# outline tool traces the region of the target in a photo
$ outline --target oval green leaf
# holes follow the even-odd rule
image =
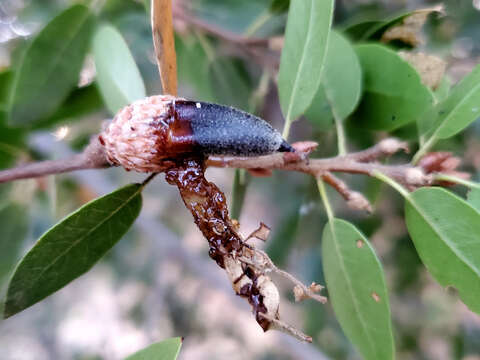
[[[467,198],[468,203],[478,211],[480,212],[480,189],[478,188],[472,188],[469,192]]]
[[[301,219],[301,208],[302,204],[299,198],[298,200],[291,201],[290,208],[288,209],[282,207],[284,213],[281,218],[278,225],[275,229],[273,235],[268,241],[268,246],[266,250],[272,261],[279,266],[285,266],[289,256],[292,252],[292,247],[294,247],[298,232]]]
[[[182,344],[182,338],[177,337],[175,338],[168,339],[158,343],[153,344],[144,349],[139,351],[132,355],[126,358],[125,360],[176,360],[180,351]]]
[[[342,28],[343,32],[353,41],[358,42],[356,41],[364,40],[366,36],[370,33],[372,29],[384,23],[382,20],[376,19],[365,19],[360,21],[359,21],[348,24]]]
[[[0,73],[0,112],[4,112],[8,111],[8,107],[9,95],[10,85],[13,78],[13,72],[10,70],[6,70],[1,72]]]
[[[290,4],[290,0],[271,0],[270,4],[269,11],[275,14],[280,14],[286,12],[288,9]]]
[[[362,125],[370,129],[390,131],[399,128],[415,121],[428,109],[432,106],[434,100],[432,92],[422,84],[420,77],[415,69],[404,60],[394,51],[384,46],[375,44],[357,45],[356,50],[363,70],[364,80],[364,95],[357,112],[358,117]]]
[[[5,277],[12,269],[18,257],[23,244],[24,238],[28,229],[28,215],[24,206],[13,203],[9,203],[5,204],[0,204],[0,269],[0,285],[1,285]]]
[[[320,85],[310,106],[305,115],[310,121],[323,129],[328,128],[333,122],[333,120],[336,116],[340,121],[346,119],[353,111],[359,102],[361,91],[362,72],[358,58],[353,48],[348,40],[339,33],[335,31],[331,31],[325,63],[325,69],[322,76]]]
[[[35,129],[52,127],[60,123],[73,119],[78,119],[94,112],[102,110],[104,107],[103,102],[97,87],[93,84],[79,88],[75,88],[57,110],[50,116],[37,122],[33,128]]]
[[[241,63],[236,61],[232,58],[217,58],[209,63],[208,68],[208,75],[210,83],[210,87],[217,102],[231,105],[245,111],[249,111],[249,97],[251,94],[251,88],[249,83],[247,74]]]
[[[433,277],[443,286],[454,286],[458,290],[460,298],[471,310],[480,314],[480,213],[461,198],[441,188],[420,188],[406,197],[406,222],[409,233],[422,260]]]
[[[379,14],[373,16],[368,16],[362,21],[348,25],[345,29],[346,34],[354,41],[380,40],[385,32],[391,28],[400,25],[407,17],[418,16],[415,20],[410,23],[418,27],[424,24],[421,16],[424,15],[428,16],[432,13],[441,13],[442,9],[439,7],[432,7],[430,8],[417,9],[415,10],[406,12],[402,12],[386,17]],[[403,44],[407,45],[411,46],[411,44]]]
[[[444,76],[441,81],[437,88],[435,89],[434,94],[435,99],[436,103],[439,103],[447,98],[450,92],[451,86],[451,82],[448,76]]]
[[[246,195],[246,192],[250,182],[250,174],[244,169],[236,169],[235,171],[233,184],[232,189],[231,201],[230,210],[230,218],[239,220],[241,215]]]
[[[176,36],[175,43],[177,55],[177,70],[180,82],[187,85],[193,92],[192,97],[199,100],[209,102],[214,102],[216,101],[213,90],[211,86],[212,81],[210,77],[212,71],[210,61],[205,50],[200,43],[193,37]]]
[[[95,200],[91,201],[47,231],[24,257],[18,265],[8,287],[4,311],[5,318],[13,315],[38,302],[58,290],[89,270],[109,249],[115,245],[131,226],[139,214],[142,203],[141,192],[142,186],[138,184],[131,184]]]
[[[340,325],[349,339],[358,349],[365,359],[378,360],[384,360],[393,359],[395,351],[390,312],[389,300],[381,264],[367,239],[351,224],[339,219],[333,219],[332,222],[327,223],[324,229],[322,243],[322,255],[324,270],[329,297]]]
[[[472,72],[468,75],[457,85],[453,88],[449,96],[444,100],[439,103],[430,111],[425,114],[425,122],[432,124],[425,132],[433,132],[432,139],[446,139],[455,135],[464,129],[474,121],[480,117],[480,65],[477,65]]]
[[[311,103],[320,83],[331,25],[334,4],[334,0],[292,0],[290,5],[285,37],[285,43],[282,51],[278,82],[280,103],[287,123],[292,122],[302,114]]]
[[[145,86],[139,70],[131,53],[124,39],[117,29],[110,25],[103,25],[96,31],[93,41],[93,51],[97,74],[96,80],[103,98],[109,110],[112,114],[116,114],[120,109],[136,100],[144,98],[146,95]]]
[[[34,39],[24,54],[13,79],[10,91],[9,104],[9,124],[14,125],[27,125],[51,115],[63,101],[77,84],[81,68],[88,49],[94,22],[94,18],[89,9],[82,5],[74,5],[63,12],[52,20]]]

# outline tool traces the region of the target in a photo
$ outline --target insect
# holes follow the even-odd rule
[[[100,141],[104,145],[110,162],[120,165],[129,170],[144,172],[164,171],[165,161],[195,155],[219,155],[254,156],[270,154],[276,152],[293,152],[294,150],[282,137],[280,133],[263,120],[251,114],[231,107],[203,102],[191,101],[167,95],[158,95],[137,101],[119,111],[107,128],[100,136]]]

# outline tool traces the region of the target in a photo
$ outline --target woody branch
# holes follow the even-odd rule
[[[346,186],[330,173],[346,173],[361,174],[373,177],[376,171],[392,178],[408,187],[418,187],[432,184],[432,176],[424,173],[421,168],[410,164],[388,165],[377,162],[382,158],[406,149],[406,144],[398,140],[391,138],[382,141],[376,145],[366,150],[332,158],[314,159],[306,157],[312,151],[317,144],[310,142],[305,142],[293,144],[297,151],[296,153],[277,153],[270,155],[255,157],[221,157],[211,156],[207,161],[207,167],[254,169],[293,171],[309,174],[317,178],[325,178],[326,182],[333,186],[342,196],[346,197]],[[79,170],[107,168],[111,166],[97,137],[94,137],[84,152],[70,158],[25,164],[15,168],[0,171],[0,184],[20,179],[33,178]]]

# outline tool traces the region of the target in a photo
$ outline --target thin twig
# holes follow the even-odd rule
[[[225,41],[241,45],[256,46],[267,46],[269,42],[268,38],[247,37],[240,35],[234,33],[224,29],[222,29],[199,18],[191,15],[184,11],[182,7],[174,5],[173,9],[173,13],[176,18],[182,20],[187,23],[194,26],[198,29],[215,36]]]
[[[420,169],[410,164],[398,165],[386,165],[375,162],[362,162],[366,161],[372,161],[405,148],[403,143],[394,139],[387,139],[367,150],[342,156],[322,159],[304,159],[300,156],[294,156],[292,161],[292,155],[297,153],[277,153],[269,155],[256,157],[220,157],[212,156],[206,161],[209,167],[279,170],[304,172],[318,178],[330,173],[346,173],[361,174],[372,176],[379,172],[394,179],[402,184],[415,186],[430,185],[432,181],[431,176],[423,176]],[[91,144],[85,149],[84,153],[65,159],[28,164],[16,168],[0,171],[0,183],[21,179],[38,177],[48,175],[68,172],[77,170],[107,168],[111,166],[106,157],[103,146],[98,142],[98,137],[94,137]],[[331,181],[330,185],[337,189],[338,185]],[[385,143],[390,144],[387,152],[385,148]]]
[[[111,166],[106,157],[104,148],[100,143],[96,135],[83,153],[75,155],[69,158],[55,160],[51,160],[27,164],[14,168],[0,171],[0,183],[2,183],[22,179],[32,178],[80,170],[105,168]]]
[[[243,36],[218,27],[190,14],[186,12],[185,7],[175,1],[173,8],[173,14],[176,20],[180,20],[193,27],[197,30],[213,36],[227,43],[235,45],[231,47],[232,51],[239,56],[252,60],[252,59],[264,68],[268,69],[273,75],[278,70],[279,64],[279,54],[270,48],[270,38],[260,38]]]
[[[394,139],[387,139],[390,146],[386,149],[383,144],[386,140],[370,149],[357,153],[352,153],[344,156],[322,159],[307,159],[300,161],[289,161],[290,153],[277,153],[269,155],[257,157],[210,157],[207,162],[207,166],[214,167],[242,168],[249,169],[277,169],[289,171],[296,171],[306,173],[318,178],[329,172],[337,172],[357,174],[363,174],[369,176],[374,176],[373,174],[379,172],[388,176],[403,184],[416,186],[427,185],[431,184],[431,178],[425,175],[424,178],[418,176],[412,177],[412,174],[415,170],[415,175],[419,175],[420,169],[409,164],[401,165],[386,165],[375,162],[362,162],[367,160],[370,161],[404,149],[404,143]]]
[[[286,323],[280,320],[268,315],[263,313],[259,313],[259,316],[271,322],[271,328],[280,331],[289,335],[303,342],[312,343],[313,340],[311,336],[305,334],[301,331]]]
[[[373,209],[370,203],[365,196],[358,192],[351,190],[346,183],[329,172],[326,172],[322,177],[323,181],[331,186],[346,200],[349,207],[355,210],[364,210],[369,213],[373,213]]]
[[[304,298],[310,298],[323,304],[327,303],[327,297],[318,294],[311,288],[306,286],[292,275],[284,270],[278,268],[264,251],[255,248],[255,252],[260,255],[264,259],[262,259],[265,263],[265,268],[283,277],[293,283],[294,285],[302,290],[304,294]],[[320,286],[317,290],[318,291],[324,287]]]
[[[377,144],[365,150],[350,154],[349,156],[353,159],[360,162],[369,162],[393,155],[394,154],[401,150],[407,153],[409,152],[409,148],[407,143],[394,138],[388,138],[381,141]]]

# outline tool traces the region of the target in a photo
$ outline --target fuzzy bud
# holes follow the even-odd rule
[[[160,124],[165,116],[169,105],[175,98],[172,96],[167,95],[165,96],[154,96],[137,101],[119,111],[105,131],[101,136],[100,140],[105,147],[108,159],[113,164],[122,166],[128,170],[134,170],[140,172],[157,172],[163,170],[162,164],[163,154],[158,152],[163,148],[162,144],[165,138],[165,132]]]

